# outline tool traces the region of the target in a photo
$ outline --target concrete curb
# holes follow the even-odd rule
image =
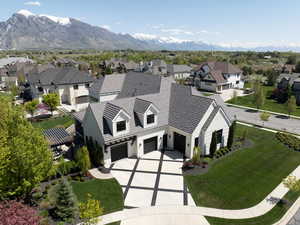
[[[266,112],[274,115],[277,115],[289,117],[296,119],[299,119],[300,121],[300,117],[298,116],[289,115],[291,116],[287,115],[289,114],[279,113],[275,112],[266,110],[258,109],[250,107],[243,106],[229,103],[224,103],[228,106],[230,106],[238,108],[247,109],[254,110],[262,112]]]
[[[300,207],[300,196],[296,201],[290,208],[282,218],[277,222],[272,225],[286,225],[292,218]]]

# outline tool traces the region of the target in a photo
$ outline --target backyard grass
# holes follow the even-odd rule
[[[287,109],[287,105],[278,103],[276,100],[266,98],[265,101],[264,105],[261,109],[275,112],[279,113],[288,114]],[[252,93],[251,95],[244,96],[240,96],[238,97],[234,100],[232,99],[226,102],[229,103],[244,106],[249,107],[256,108],[256,106],[254,102],[254,98]],[[263,89],[266,97],[268,91],[273,91],[274,89],[274,87],[267,86],[263,86]],[[291,113],[291,115],[300,116],[300,106],[298,106],[295,112]]]
[[[252,147],[240,150],[212,165],[212,166],[206,174],[194,176],[185,176],[185,180],[187,184],[195,202],[198,206],[202,206],[226,209],[239,209],[251,207],[257,204],[261,201],[288,175],[300,164],[300,153],[289,149],[278,141],[273,133],[246,126],[237,125],[236,135],[241,136],[244,130],[248,129],[248,139],[251,139],[254,143]]]
[[[101,205],[104,209],[104,214],[110,213],[116,211],[122,210],[124,207],[123,195],[121,187],[118,182],[114,179],[102,180],[96,179],[92,179],[92,180],[81,182],[74,181],[71,183],[75,194],[77,197],[78,201],[85,201],[88,193],[92,195],[92,198],[99,200],[100,200]]]
[[[73,118],[70,116],[65,115],[65,116],[53,118],[46,119],[38,122],[34,122],[32,123],[34,127],[44,129],[48,129],[56,127],[61,126],[65,128],[66,128],[73,124],[74,122]]]
[[[291,192],[290,190],[284,197],[285,200],[288,200],[288,204],[278,204],[271,210],[267,213],[261,216],[253,218],[247,219],[227,219],[211,217],[206,217],[206,218],[211,225],[238,225],[236,224],[243,225],[254,225],[252,224],[259,225],[271,225],[273,224],[282,218],[291,206],[297,199],[299,197],[299,193]]]

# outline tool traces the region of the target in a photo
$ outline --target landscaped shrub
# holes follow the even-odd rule
[[[286,145],[290,148],[296,151],[300,151],[300,139],[290,134],[279,132],[277,133],[276,134],[276,138],[281,142]]]
[[[210,147],[210,157],[214,157],[215,151],[216,153],[217,145],[217,140],[216,131],[212,133],[212,137]]]
[[[66,175],[72,173],[78,172],[79,170],[78,166],[77,165],[74,161],[64,161],[63,157],[59,162],[58,166],[57,167],[57,173],[60,173],[62,175]]]

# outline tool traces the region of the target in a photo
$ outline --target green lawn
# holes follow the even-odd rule
[[[286,104],[281,104],[276,101],[272,99],[265,99],[265,103],[263,107],[261,109],[267,110],[280,113],[288,114]],[[226,102],[238,105],[245,106],[249,107],[256,108],[256,104],[255,106],[254,101],[253,95],[249,95],[245,96],[239,96],[235,101],[232,99]],[[265,97],[268,91],[273,91],[274,89],[274,87],[264,86],[263,87],[265,93]],[[300,106],[298,106],[297,109],[292,115],[299,116],[300,116]]]
[[[48,129],[53,128],[59,126],[64,126],[62,127],[66,128],[73,124],[74,122],[73,118],[70,116],[61,116],[63,117],[59,117],[46,119],[42,121],[38,122],[34,122],[32,123],[34,127],[40,128],[43,129]]]
[[[255,225],[271,225],[273,224],[283,217],[290,207],[297,199],[299,197],[299,193],[288,192],[284,197],[284,199],[289,201],[289,204],[283,205],[278,204],[271,210],[267,213],[261,216],[253,218],[247,219],[227,219],[210,217],[206,217],[206,218],[211,225]]]
[[[93,179],[85,182],[80,182],[74,181],[71,183],[73,188],[74,192],[78,199],[78,201],[83,201],[87,198],[87,193],[90,193],[94,199],[100,200],[101,205],[104,209],[105,214],[121,210],[124,208],[124,204],[123,195],[121,187],[118,182],[114,179],[102,180],[97,179]]]
[[[239,135],[246,129],[248,130],[248,138],[254,142],[253,146],[249,148],[240,150],[227,157],[215,163],[206,174],[195,176],[186,176],[185,179],[192,195],[197,205],[202,206],[226,209],[239,209],[251,207],[257,204],[262,200],[290,173],[300,164],[300,152],[296,152],[289,149],[282,144],[275,138],[275,134],[270,132],[265,131],[254,128],[238,125],[236,134]]]

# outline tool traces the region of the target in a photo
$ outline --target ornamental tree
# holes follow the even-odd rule
[[[14,200],[9,200],[11,201],[6,201],[0,202],[0,224],[3,225],[39,225],[42,219],[38,214],[36,210],[20,202],[18,202]]]
[[[295,96],[291,96],[288,100],[287,105],[287,110],[289,115],[292,113],[296,111],[296,106],[297,108],[296,104],[296,100]]]
[[[33,100],[29,102],[25,103],[25,110],[29,113],[30,113],[33,118],[34,114],[37,109],[38,104],[39,104],[38,100],[34,99],[36,100]]]
[[[212,137],[210,147],[210,157],[213,157],[215,152],[216,152],[217,148],[217,140],[216,131],[212,133]]]
[[[48,94],[43,96],[43,101],[49,108],[51,112],[52,115],[53,113],[53,111],[56,110],[57,106],[59,106],[60,102],[60,100],[58,94],[54,93],[50,93]]]
[[[296,192],[300,191],[300,180],[298,180],[295,176],[291,176],[291,175],[289,176],[283,180],[283,182],[284,186],[291,190],[291,191]]]
[[[99,223],[100,221],[99,215],[100,217],[103,213],[103,208],[102,208],[99,200],[92,199],[91,196],[92,198],[91,194],[87,194],[87,200],[84,202],[79,203],[79,207],[80,217],[83,221],[83,224],[86,225],[94,225]]]
[[[236,121],[234,121],[230,127],[229,132],[227,144],[227,147],[230,149],[232,147],[234,139],[235,128],[236,126]]]

